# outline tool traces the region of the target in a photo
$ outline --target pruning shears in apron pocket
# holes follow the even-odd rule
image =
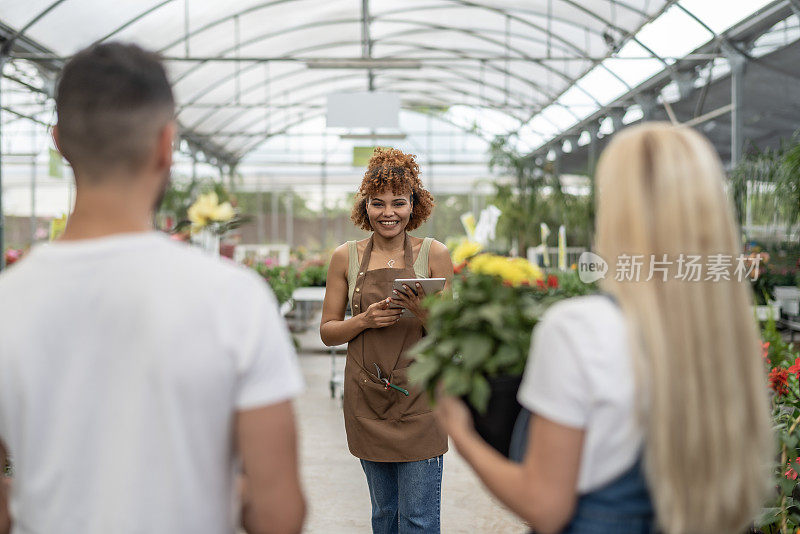
[[[376,368],[377,376],[380,381],[384,383],[384,389],[387,390],[390,388],[392,388],[402,393],[406,396],[409,396],[409,392],[401,387],[391,384],[387,377],[381,377],[381,372],[380,368],[376,362],[374,364]]]

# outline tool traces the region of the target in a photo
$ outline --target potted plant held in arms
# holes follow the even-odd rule
[[[501,453],[508,455],[513,428],[520,410],[516,397],[529,352],[532,330],[547,308],[554,302],[568,296],[589,293],[593,288],[574,281],[578,276],[573,272],[546,275],[538,268],[523,258],[510,258],[489,254],[475,254],[456,267],[457,275],[453,283],[452,298],[432,299],[426,302],[430,312],[426,336],[410,351],[416,359],[410,370],[410,377],[426,389],[433,401],[440,386],[448,394],[463,397],[472,412],[476,429],[481,436]],[[468,244],[453,251],[454,259],[459,260],[468,246],[473,254],[478,248]]]

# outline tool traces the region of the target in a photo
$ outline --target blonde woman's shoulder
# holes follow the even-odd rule
[[[593,325],[615,323],[622,320],[622,314],[615,302],[607,295],[599,294],[589,295],[569,298],[558,302],[548,309],[541,322],[554,323],[563,323],[575,328],[587,327]]]

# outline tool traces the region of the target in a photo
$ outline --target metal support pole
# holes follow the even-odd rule
[[[263,244],[265,240],[265,201],[264,181],[263,176],[258,178],[258,189],[257,226],[256,225],[257,233],[256,239],[258,244]]]
[[[587,131],[590,137],[590,141],[588,147],[588,174],[593,182],[594,174],[598,157],[598,148],[597,144],[599,131],[599,123],[591,123],[587,129]]]
[[[428,163],[428,190],[433,196],[434,186],[433,157],[432,136],[432,117],[429,113],[427,116],[427,134],[426,147]],[[430,219],[430,236],[435,238],[436,232],[436,217],[433,213]]]
[[[745,213],[746,211],[745,220],[745,224],[746,232],[750,232],[752,228],[752,205],[753,187],[753,183],[751,180],[747,180],[746,185],[746,193],[745,206],[746,204]]]
[[[553,160],[553,173],[554,179],[556,183],[560,183],[561,167],[561,160],[564,153],[563,147],[560,143],[556,143],[553,149],[555,156]]]
[[[271,198],[271,239],[272,243],[279,243],[279,201],[277,188],[275,186],[275,179],[273,175],[272,180],[272,187],[270,192]]]
[[[323,137],[323,155],[321,167],[321,196],[322,194],[321,204],[322,210],[320,240],[321,245],[319,250],[324,250],[326,246],[328,238],[328,223],[327,200],[327,184],[328,180],[327,167],[327,159],[328,155],[327,144],[327,137]]]
[[[291,250],[293,245],[294,231],[293,199],[294,200],[292,191],[288,191],[285,197],[286,213],[286,241]]]
[[[625,109],[612,109],[608,115],[611,119],[614,132],[615,133],[621,130],[625,127],[623,120],[625,113]]]
[[[681,101],[689,98],[694,91],[694,81],[697,77],[696,73],[693,69],[688,71],[674,71],[671,76],[677,85]]]
[[[643,116],[642,121],[648,121],[653,119],[654,113],[657,106],[657,98],[655,94],[647,93],[642,93],[635,96],[634,99],[641,109]]]
[[[731,157],[730,161],[731,167],[735,167],[741,159],[744,145],[743,131],[744,75],[747,59],[731,45],[723,44],[723,50],[727,57],[731,70]]]
[[[322,223],[320,236],[321,242],[320,250],[324,250],[326,246],[328,234],[328,224],[327,201],[327,183],[328,179],[327,172],[327,152],[325,158],[322,162],[321,169],[321,181],[322,203],[322,212],[321,223]]]
[[[31,177],[31,186],[30,190],[31,198],[31,212],[29,221],[30,223],[30,242],[31,246],[34,244],[37,227],[36,210],[37,169],[36,144],[36,128],[32,123],[32,134],[31,138],[32,144]]]
[[[5,268],[5,227],[3,206],[2,183],[2,170],[3,166],[2,147],[2,122],[0,119],[0,272]],[[2,109],[2,90],[3,72],[4,66],[7,60],[7,56],[4,53],[0,53],[0,109]],[[2,52],[6,51],[4,47]]]

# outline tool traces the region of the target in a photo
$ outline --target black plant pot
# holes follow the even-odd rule
[[[488,443],[502,454],[508,457],[513,432],[521,407],[517,400],[517,393],[522,380],[522,376],[498,376],[488,378],[491,390],[491,395],[485,414],[480,414],[467,402],[468,406],[473,417],[475,428],[479,435]]]

